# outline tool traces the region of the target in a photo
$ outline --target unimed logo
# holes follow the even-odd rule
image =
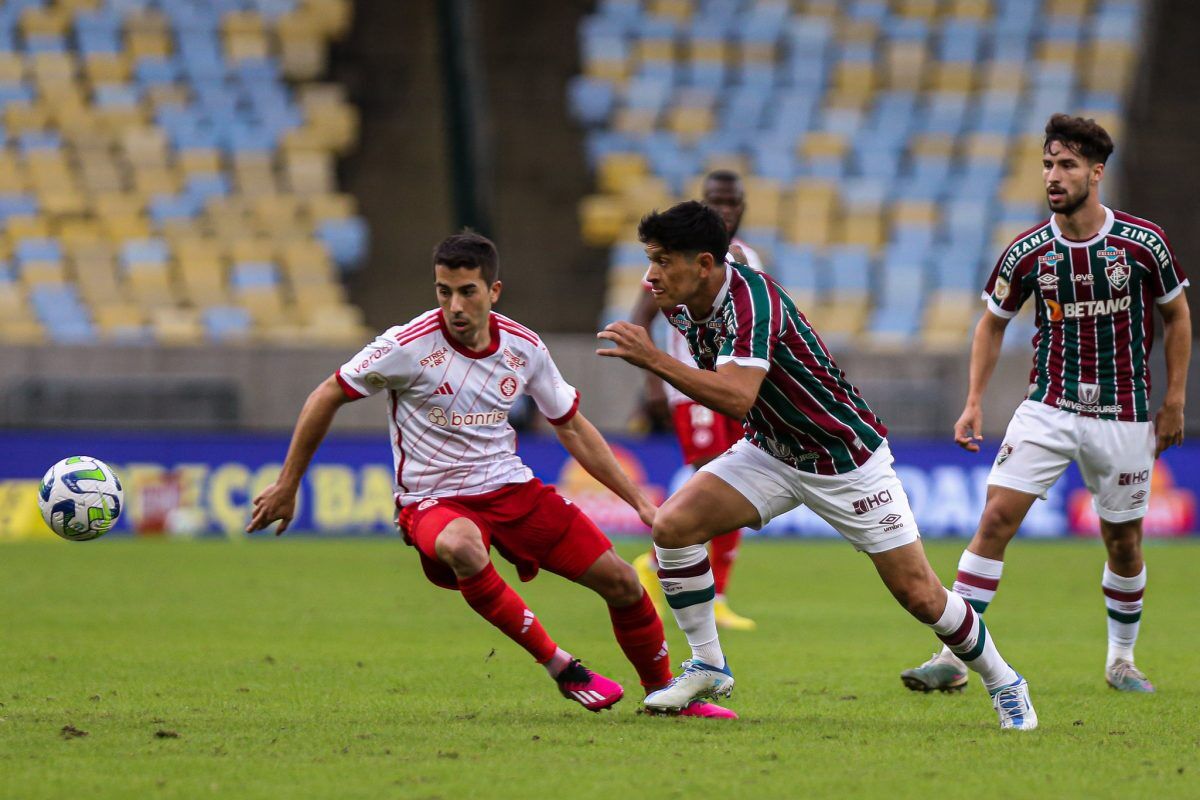
[[[853,508],[856,515],[862,515],[872,510],[891,503],[893,499],[890,490],[884,490],[876,494],[854,501]]]
[[[1124,486],[1142,484],[1148,481],[1150,474],[1150,470],[1143,470],[1139,472],[1124,472],[1119,474],[1118,484]]]

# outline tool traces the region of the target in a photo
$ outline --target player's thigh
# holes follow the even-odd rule
[[[655,544],[670,548],[706,543],[716,536],[732,529],[747,526],[759,527],[760,513],[752,501],[736,488],[724,480],[702,469],[694,475],[661,506],[656,515],[653,531]]]
[[[1078,465],[1085,483],[1092,494],[1094,507],[1101,520],[1111,523],[1123,523],[1139,520],[1146,515],[1151,489],[1151,479],[1153,470],[1155,441],[1152,423],[1126,422],[1086,418],[1082,420],[1084,432]]]
[[[479,546],[486,558],[490,544],[490,529],[480,517],[470,510],[447,501],[427,500],[422,503],[423,508],[401,515],[402,528],[406,541],[418,550],[423,571],[429,581],[438,586],[450,589],[457,589],[457,576],[443,555],[438,552],[438,538],[448,530],[461,535],[464,547]],[[475,542],[474,535],[477,531],[479,539]]]
[[[1032,401],[1025,401],[1018,408],[1011,420],[987,481],[989,486],[999,486],[1044,498],[1048,490],[1056,483],[1078,452],[1078,416]]]
[[[879,553],[911,543],[919,538],[918,528],[905,491],[892,466],[894,460],[886,440],[865,464],[847,473],[830,476],[808,475],[804,481],[803,501],[858,550],[867,553]]]
[[[542,568],[575,582],[612,549],[612,543],[593,521],[576,506],[557,493],[553,487],[543,487],[541,495],[533,511],[512,526],[505,526],[496,532],[496,538],[515,554],[532,561]]]

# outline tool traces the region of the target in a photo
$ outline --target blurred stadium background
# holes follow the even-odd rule
[[[744,175],[748,206],[741,233],[801,304],[851,377],[892,429],[901,471],[926,535],[967,535],[978,518],[989,454],[963,455],[946,440],[965,393],[968,342],[984,274],[1009,238],[1046,215],[1040,180],[1040,131],[1051,112],[1095,116],[1118,142],[1104,187],[1106,202],[1164,225],[1186,270],[1200,248],[1195,182],[1200,92],[1195,64],[1200,6],[1178,0],[503,0],[3,0],[0,4],[0,489],[0,540],[40,532],[31,482],[61,457],[84,451],[118,466],[128,484],[124,530],[216,532],[238,530],[255,489],[269,481],[305,394],[372,334],[432,306],[429,253],[441,236],[469,224],[497,240],[506,288],[501,310],[543,333],[567,377],[583,391],[585,414],[615,436],[626,464],[661,496],[680,478],[679,454],[669,436],[647,430],[637,411],[642,379],[631,367],[594,358],[594,331],[632,309],[643,267],[633,228],[644,211],[696,195],[704,172],[724,166]],[[323,533],[385,531],[390,527],[390,458],[380,403],[347,406],[304,489],[300,527]],[[1200,452],[1187,445],[1160,462],[1148,528],[1165,536],[1194,531]],[[521,449],[540,477],[560,482],[613,532],[635,532],[636,521],[595,488],[530,421]],[[1027,383],[1032,320],[1025,314],[1010,331],[984,414],[992,449]],[[1027,534],[1095,533],[1095,518],[1074,472],[1029,519]],[[830,535],[818,522],[798,511],[767,532]]]

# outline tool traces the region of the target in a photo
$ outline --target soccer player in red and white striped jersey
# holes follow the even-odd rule
[[[1190,312],[1183,289],[1188,283],[1161,228],[1151,222],[1101,205],[1099,191],[1113,143],[1108,133],[1094,121],[1058,113],[1046,125],[1042,169],[1051,217],[1017,237],[1000,257],[983,295],[988,307],[977,326],[972,346],[968,400],[954,430],[957,444],[977,453],[982,421],[980,401],[998,357],[1006,325],[1025,301],[1034,301],[1038,327],[1033,342],[1035,353],[1027,397],[1014,414],[988,480],[988,495],[978,531],[961,558],[954,588],[981,614],[993,598],[1001,577],[1005,550],[1036,498],[1043,497],[1072,461],[1078,465],[1093,499],[1108,553],[1101,584],[1108,617],[1107,683],[1120,691],[1153,692],[1153,685],[1134,664],[1133,651],[1139,628],[1146,577],[1141,541],[1155,458],[1165,449],[1182,441],[1184,397],[1191,342]],[[907,687],[920,691],[961,689],[968,676],[960,660],[944,648],[921,666],[901,673]],[[1164,404],[1152,419],[1149,409],[1150,379],[1148,361],[1154,334],[1153,312],[1156,307],[1164,320],[1167,382]]]
[[[281,534],[293,516],[298,483],[342,404],[385,392],[394,463],[398,522],[407,543],[416,548],[426,577],[437,586],[459,591],[473,610],[529,652],[557,682],[561,694],[595,712],[612,706],[624,696],[620,684],[585,668],[551,638],[525,602],[494,569],[489,552],[493,544],[527,582],[543,568],[596,591],[607,602],[615,636],[648,692],[666,684],[672,677],[661,620],[631,566],[617,556],[608,539],[579,508],[536,479],[515,453],[516,436],[507,418],[520,393],[528,394],[553,427],[564,447],[590,474],[632,506],[649,525],[657,509],[621,468],[601,434],[579,413],[579,393],[563,379],[542,340],[527,328],[491,310],[501,291],[495,245],[476,233],[463,233],[446,238],[434,251],[435,285],[440,307],[381,334],[313,391],[303,408],[279,479],[255,498],[250,532],[279,521]],[[681,711],[688,716],[734,717],[733,712],[700,702]]]

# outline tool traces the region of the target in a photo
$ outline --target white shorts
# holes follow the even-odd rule
[[[1047,490],[1057,481],[1071,462],[1077,463],[1086,486],[1093,496],[1093,506],[1101,519],[1115,524],[1145,517],[1149,500],[1154,459],[1155,437],[1152,423],[1104,420],[1064,411],[1039,402],[1026,400],[1017,409],[1009,425],[999,453],[988,478],[988,484],[1012,489],[1045,498]]]
[[[700,469],[726,482],[753,504],[760,515],[759,529],[775,517],[802,505],[807,505],[861,552],[878,553],[916,541],[920,536],[906,494],[892,466],[894,460],[887,442],[883,442],[867,462],[855,470],[839,475],[817,475],[796,470],[745,440],[740,440],[729,450]]]

